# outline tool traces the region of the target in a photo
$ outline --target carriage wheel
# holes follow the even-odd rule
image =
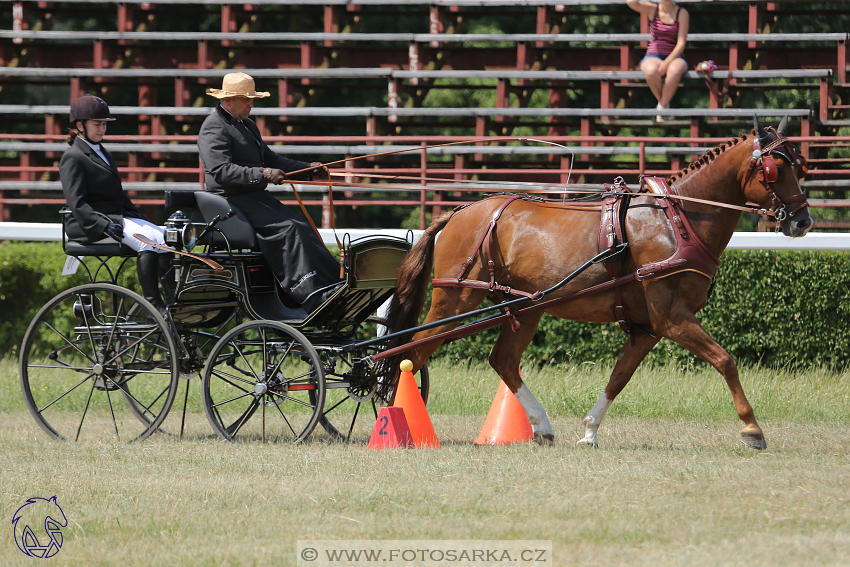
[[[377,418],[379,402],[375,397],[376,385],[369,375],[369,369],[354,361],[367,353],[354,352],[352,356],[340,355],[332,351],[325,351],[327,366],[334,369],[326,373],[326,395],[324,411],[320,423],[327,433],[336,440],[349,441],[359,438],[369,438]],[[387,321],[383,318],[374,316],[368,318],[365,324],[358,330],[356,339],[363,340],[377,336],[380,328]],[[424,402],[427,404],[430,384],[427,362],[420,370],[417,376],[418,386]]]
[[[319,422],[325,398],[325,379],[319,355],[311,344],[300,332],[285,324],[272,321],[252,321],[238,326],[223,336],[213,349],[203,373],[203,402],[206,415],[217,434],[225,440],[235,442],[268,441],[299,442],[308,436]]]
[[[74,441],[116,438],[122,441],[141,441],[155,431],[166,417],[174,399],[179,375],[176,345],[165,321],[153,306],[136,293],[112,284],[88,284],[67,290],[53,298],[38,312],[25,333],[20,356],[20,380],[26,404],[39,425],[54,438]]]

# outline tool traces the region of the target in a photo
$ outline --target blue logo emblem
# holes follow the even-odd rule
[[[25,555],[37,558],[50,558],[58,553],[63,543],[63,536],[61,528],[67,527],[68,522],[62,510],[57,502],[57,495],[49,499],[37,497],[30,498],[17,510],[12,519],[14,536],[17,546]]]

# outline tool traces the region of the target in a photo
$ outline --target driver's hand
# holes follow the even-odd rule
[[[262,171],[264,179],[269,182],[278,185],[282,183],[286,178],[286,175],[282,170],[273,168],[264,168]]]
[[[309,166],[316,168],[311,171],[311,175],[312,179],[317,180],[325,180],[329,178],[327,170],[321,162],[312,162]]]

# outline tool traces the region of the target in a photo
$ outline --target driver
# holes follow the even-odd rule
[[[137,251],[137,273],[144,297],[166,318],[167,311],[158,287],[159,281],[168,282],[161,277],[171,271],[172,256],[168,251],[155,248],[133,237],[134,234],[141,234],[151,241],[165,247],[164,230],[147,219],[124,192],[119,171],[111,153],[100,144],[107,130],[107,123],[114,120],[105,101],[93,95],[83,95],[70,105],[70,122],[74,128],[67,141],[70,147],[65,151],[60,161],[59,170],[66,203],[72,214],[65,218],[65,232],[71,240],[94,244],[118,242]],[[166,283],[162,288],[170,293],[173,284]]]
[[[256,124],[248,117],[253,106],[253,99],[269,97],[269,92],[256,92],[253,77],[240,72],[224,75],[222,89],[208,89],[206,93],[222,101],[202,125],[198,139],[199,151],[204,170],[206,190],[224,196],[245,214],[256,232],[260,248],[284,292],[310,313],[341,287],[340,266],[307,222],[297,217],[265,188],[269,183],[280,184],[288,179],[286,173],[321,165],[318,161],[310,164],[279,156],[266,145]],[[309,175],[301,174],[292,179],[309,180]]]

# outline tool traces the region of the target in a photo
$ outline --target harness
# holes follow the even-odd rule
[[[744,182],[746,184],[753,172],[758,170],[759,180],[774,203],[771,209],[775,213],[777,233],[784,219],[792,217],[803,208],[809,206],[806,196],[802,193],[783,199],[776,194],[771,185],[778,180],[778,168],[772,155],[776,153],[783,157],[790,164],[798,166],[804,176],[808,171],[808,166],[804,157],[799,154],[794,146],[787,138],[780,135],[771,126],[765,130],[772,132],[777,138],[761,149],[761,140],[756,136],[753,140],[753,152]],[[798,203],[789,213],[786,209],[786,205],[790,205]]]
[[[622,178],[617,178],[613,185],[605,184],[602,202],[599,241],[599,252],[610,252],[602,261],[610,277],[607,281],[569,296],[573,298],[613,288],[615,294],[614,319],[623,331],[631,335],[633,341],[636,333],[652,334],[652,330],[632,323],[622,297],[621,286],[636,280],[641,282],[659,279],[685,272],[694,272],[713,281],[722,262],[700,239],[680,205],[679,201],[692,201],[727,208],[775,216],[777,232],[785,220],[792,217],[809,204],[804,193],[781,199],[771,185],[778,180],[778,169],[772,154],[778,154],[805,174],[808,170],[805,158],[800,155],[788,139],[771,127],[753,139],[753,152],[744,181],[745,186],[754,171],[758,171],[759,179],[774,205],[768,210],[750,206],[740,206],[673,194],[665,179],[658,177],[642,177],[639,192],[652,194],[670,223],[676,240],[676,250],[666,259],[640,265],[634,272],[623,275],[628,243],[625,227],[626,214],[633,195]],[[455,287],[485,290],[494,293],[505,306],[500,308],[516,332],[519,328],[519,322],[507,303],[515,304],[517,300],[506,301],[504,293],[534,301],[546,294],[540,291],[529,293],[496,282],[495,267],[491,252],[492,235],[498,220],[506,208],[518,199],[529,199],[523,195],[510,195],[495,211],[474,248],[462,265],[459,274],[454,278],[432,280],[433,287]],[[467,280],[467,275],[477,253],[483,246],[489,272],[489,281]],[[777,138],[761,147],[768,131]],[[559,302],[567,298],[559,298],[551,302]],[[572,203],[573,207],[585,203]],[[598,206],[588,202],[585,206]],[[464,209],[466,204],[454,210]]]
[[[614,316],[622,330],[631,335],[637,332],[652,332],[631,323],[622,298],[621,285],[633,280],[646,281],[663,278],[686,271],[693,271],[712,280],[721,262],[705,245],[697,235],[678,203],[668,197],[671,191],[663,178],[651,177],[641,179],[641,191],[647,190],[657,196],[659,204],[673,227],[677,243],[675,252],[666,259],[641,265],[632,273],[623,278],[623,268],[627,250],[627,240],[625,232],[625,216],[633,194],[628,189],[621,177],[612,185],[605,184],[606,193],[603,199],[599,241],[600,252],[609,251],[613,254],[603,262],[612,281],[619,280],[614,287],[615,293]],[[491,248],[492,234],[498,220],[509,205],[525,196],[512,194],[494,212],[472,252],[464,262],[456,278],[434,279],[431,284],[435,287],[455,287],[486,290],[495,293],[504,304],[504,293],[533,300],[540,298],[541,292],[528,293],[498,283],[495,278],[495,264],[492,259]],[[490,277],[489,281],[467,280],[466,276],[477,252],[483,245]],[[519,330],[519,322],[508,306],[501,310],[508,318],[514,331]]]
[[[670,187],[662,177],[643,177],[641,181],[640,192],[649,192],[656,196],[659,204],[669,221],[676,239],[676,250],[666,259],[641,265],[634,271],[635,279],[642,281],[659,279],[687,271],[695,272],[711,280],[716,276],[717,268],[723,263],[705,245],[697,235],[678,202],[670,198]],[[605,186],[614,190],[603,199],[602,219],[599,240],[601,250],[614,250],[618,244],[628,244],[625,232],[625,213],[629,205],[631,194],[622,178],[618,178],[613,187]],[[621,329],[632,336],[636,333],[652,333],[646,329],[631,322],[618,285],[615,289],[614,316]],[[604,263],[612,281],[622,276],[625,257],[624,250]]]

